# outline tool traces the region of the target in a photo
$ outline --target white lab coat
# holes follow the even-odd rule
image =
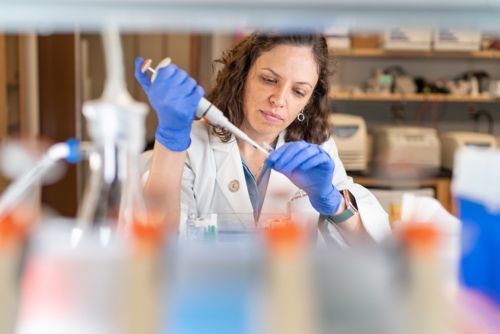
[[[319,213],[312,207],[307,196],[284,175],[273,170],[271,172],[264,202],[262,207],[261,216],[257,225],[254,221],[253,210],[245,179],[239,148],[234,137],[227,143],[222,142],[217,136],[213,135],[210,127],[204,121],[195,122],[191,135],[192,142],[188,150],[182,181],[181,212],[181,221],[187,217],[188,213],[200,215],[217,213],[218,228],[231,230],[254,229],[260,225],[265,225],[269,219],[286,215],[296,222],[310,226],[320,226],[320,238],[327,242],[334,242],[345,247],[345,241],[335,226],[325,221],[319,222]],[[353,182],[352,178],[347,176],[345,169],[338,155],[338,151],[333,139],[329,139],[322,146],[330,155],[334,161],[335,167],[332,183],[339,189],[349,189],[356,199],[360,216],[365,228],[374,240],[379,241],[390,233],[388,216],[374,196],[365,188]],[[279,135],[276,148],[284,144],[284,132]]]

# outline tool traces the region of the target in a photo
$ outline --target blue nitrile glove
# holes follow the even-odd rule
[[[286,143],[270,154],[266,161],[266,165],[285,175],[298,187],[307,193],[312,206],[321,214],[326,216],[334,214],[338,209],[342,200],[342,196],[338,190],[332,183],[334,169],[335,167],[332,158],[318,145],[309,143],[302,141]]]
[[[204,90],[185,72],[173,64],[157,69],[155,81],[151,82],[147,74],[140,71],[144,60],[139,56],[135,61],[135,76],[145,92],[148,98],[150,103],[155,110],[158,118],[158,125],[155,136],[156,140],[169,149],[173,151],[183,151],[187,149],[191,143],[190,134],[193,122],[199,101],[204,95]]]

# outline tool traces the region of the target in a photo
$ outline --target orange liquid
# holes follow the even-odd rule
[[[290,220],[286,218],[281,219],[276,219],[272,221],[269,227],[264,230],[264,236],[271,249],[280,250],[301,249],[307,244],[307,232],[304,227],[294,223]]]
[[[26,221],[17,215],[10,213],[0,218],[0,247],[3,247],[14,244],[20,241],[26,234],[28,230],[28,226]]]
[[[132,225],[132,233],[134,240],[138,245],[148,247],[158,247],[162,244],[164,237],[165,233],[165,229],[163,224],[155,224],[146,222],[140,219],[135,219]]]
[[[436,227],[430,224],[416,223],[408,223],[400,230],[400,238],[409,249],[419,254],[430,254],[434,252],[438,242],[439,242],[439,233]]]

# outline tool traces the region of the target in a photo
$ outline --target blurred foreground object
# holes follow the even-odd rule
[[[58,143],[51,146],[43,156],[33,161],[33,166],[26,168],[30,157],[21,157],[22,153],[17,153],[18,159],[11,160],[4,157],[3,164],[9,163],[15,166],[19,162],[18,168],[23,171],[17,175],[11,174],[11,176],[16,176],[16,178],[1,195],[0,200],[0,216],[8,212],[10,208],[22,200],[35,185],[48,177],[48,182],[53,182],[63,175],[58,164],[60,160],[64,159],[70,163],[78,163],[80,156],[80,145],[78,141],[71,139],[64,143]],[[5,147],[2,153],[4,155],[13,149],[12,144]]]
[[[23,202],[17,204],[15,208],[11,208],[8,213],[3,213],[0,217],[0,333],[14,333],[19,288],[19,274],[21,266],[21,259],[23,247],[27,236],[34,224],[38,219],[37,206],[32,203]]]
[[[121,43],[118,31],[114,28],[108,28],[103,34],[103,43],[105,54],[107,75],[104,90],[100,99],[85,102],[83,106],[83,113],[87,122],[87,127],[94,149],[89,158],[90,175],[86,187],[83,199],[78,211],[78,220],[81,228],[87,228],[92,225],[105,226],[114,229],[120,225],[129,229],[136,223],[150,223],[143,194],[139,168],[139,155],[145,146],[145,119],[148,109],[146,104],[133,100],[126,87]]]
[[[124,255],[123,248],[115,241],[105,244],[97,231],[84,233],[76,245],[72,242],[73,221],[48,221],[43,223],[33,238],[26,267],[22,280],[22,288],[16,333],[21,334],[59,333],[72,334],[88,333],[97,334],[120,334],[120,306],[123,299]]]
[[[500,260],[498,256],[500,249],[500,150],[477,150],[470,148],[465,148],[458,151],[455,158],[453,182],[452,186],[454,194],[458,201],[459,216],[463,224],[462,243],[462,254],[460,272],[462,281],[465,286],[481,293],[500,305]]]
[[[164,230],[153,216],[148,215],[138,168],[139,156],[144,146],[144,121],[147,111],[147,106],[132,99],[125,86],[120,40],[117,30],[110,28],[104,35],[108,76],[103,96],[98,100],[86,102],[83,108],[92,142],[84,149],[89,161],[90,175],[77,218],[63,220],[55,218],[46,219],[34,233],[27,254],[26,266],[21,275],[21,292],[16,331],[23,334],[56,333],[128,334],[157,332],[158,318],[155,314],[158,299],[158,254],[163,241]],[[0,214],[14,206],[33,183],[59,159],[78,160],[80,149],[78,143],[68,142],[53,145],[33,168],[13,182],[0,199]]]
[[[20,2],[4,1],[0,7],[0,23],[10,29],[68,30],[77,28],[97,30],[111,21],[128,30],[156,30],[165,29],[214,31],[212,30],[242,29],[252,27],[311,29],[328,27],[336,24],[350,28],[367,29],[385,29],[389,26],[416,25],[434,28],[445,25],[449,26],[498,30],[500,6],[495,0],[442,0],[438,2],[430,0],[414,0],[408,1],[386,0],[381,1],[367,0],[350,1],[346,0],[311,0],[306,3],[299,0],[243,0],[231,1],[209,0],[157,0],[145,3],[139,0],[91,0],[85,1],[63,0],[47,0],[42,3],[37,0],[27,0]],[[30,9],[28,16],[26,7]]]
[[[273,225],[265,231],[266,238],[270,252],[269,261],[267,267],[266,291],[265,295],[269,297],[266,312],[269,316],[267,333],[285,333],[296,334],[317,332],[313,329],[313,314],[316,313],[313,307],[312,293],[311,289],[312,285],[312,268],[308,262],[306,229],[289,221],[283,221],[281,225]]]
[[[438,269],[439,265],[437,258],[437,248],[440,236],[435,224],[422,224],[409,221],[399,228],[400,238],[404,246],[407,261],[406,262],[408,273],[407,288],[405,292],[407,300],[408,314],[408,319],[406,322],[406,328],[408,333],[418,333],[441,334],[451,333],[450,305],[449,300],[445,299],[442,287],[442,280]]]
[[[451,214],[434,198],[427,196],[417,196],[410,193],[405,193],[402,198],[400,220],[396,225],[396,229],[403,227],[408,224],[416,224],[423,225],[423,230],[428,226],[435,231],[429,233],[436,234],[433,244],[437,261],[439,261],[439,272],[442,288],[449,298],[454,296],[458,288],[458,264],[460,256],[460,238],[461,224],[459,220]]]
[[[48,178],[53,182],[60,177],[62,172],[58,165],[60,159],[65,159],[70,162],[76,162],[78,158],[78,143],[74,141],[52,145],[45,154],[38,156],[33,150],[29,153],[26,145],[12,141],[2,146],[1,159],[4,171],[15,179],[0,196],[0,333],[13,333],[14,327],[19,288],[18,283],[18,275],[21,270],[23,250],[27,238],[40,218],[40,207],[34,194],[35,186]],[[36,145],[32,147],[40,147]]]

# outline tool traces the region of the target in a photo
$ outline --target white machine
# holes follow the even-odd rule
[[[347,27],[334,26],[325,30],[324,33],[327,43],[329,49],[334,49],[338,50],[339,49],[346,50],[351,48],[351,43],[350,32]]]
[[[379,171],[386,172],[386,174],[425,174],[432,173],[438,170],[440,166],[440,142],[435,129],[431,128],[404,126],[383,126],[374,130],[374,156],[373,158],[375,166]]]
[[[434,33],[434,49],[438,51],[460,51],[464,52],[479,51],[481,44],[481,32],[473,30],[455,29],[443,29],[437,29]]]
[[[484,133],[467,132],[457,131],[452,131],[446,132],[440,134],[442,149],[442,167],[449,170],[453,170],[454,161],[454,157],[456,150],[462,147],[473,147],[483,149],[492,149],[497,147],[497,139],[492,135]]]
[[[384,47],[386,50],[403,51],[428,51],[431,49],[432,37],[432,29],[418,28],[420,29],[410,28],[396,27],[388,30],[384,35]]]
[[[331,128],[331,134],[338,148],[339,155],[347,171],[365,171],[367,167],[367,159],[368,155],[367,142],[367,129],[365,121],[362,117],[353,115],[336,113],[329,116],[329,121]]]

